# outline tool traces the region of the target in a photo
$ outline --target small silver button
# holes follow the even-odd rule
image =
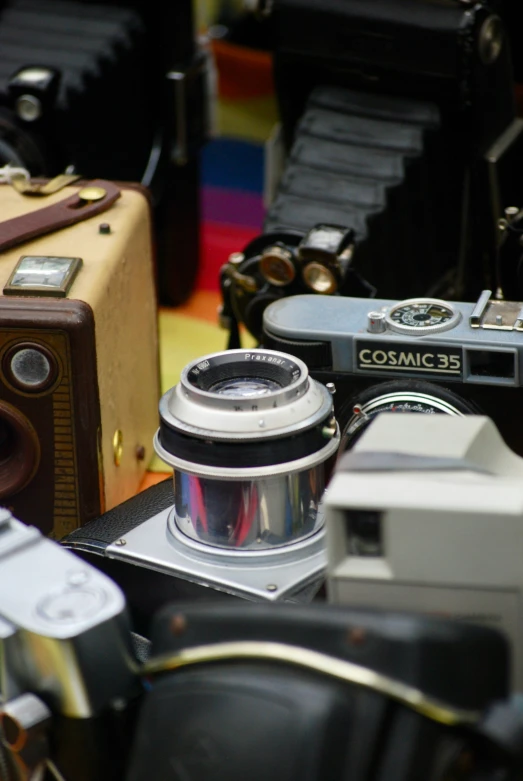
[[[368,312],[368,318],[367,331],[371,333],[382,333],[386,331],[385,313],[381,312]]]

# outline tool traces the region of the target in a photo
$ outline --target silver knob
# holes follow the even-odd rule
[[[368,318],[367,331],[371,333],[382,333],[386,331],[386,327],[385,314],[381,312],[368,312]]]

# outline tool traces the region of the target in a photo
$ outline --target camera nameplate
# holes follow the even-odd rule
[[[357,340],[355,344],[355,369],[359,372],[370,372],[381,371],[402,374],[406,372],[427,378],[434,378],[441,379],[442,375],[462,380],[463,374],[463,360],[462,349],[439,345],[424,345],[408,343],[370,340],[366,341]]]

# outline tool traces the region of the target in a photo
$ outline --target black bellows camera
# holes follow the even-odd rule
[[[138,0],[92,3],[79,0],[0,0],[0,166],[7,164],[27,169],[32,176],[54,177],[69,168],[84,177],[140,182],[152,191],[157,232],[159,292],[165,303],[175,303],[186,297],[192,288],[198,262],[199,194],[199,150],[207,134],[206,101],[206,59],[197,47],[194,34],[192,4],[189,0],[168,4]]]
[[[520,174],[523,164],[523,122],[516,118],[511,53],[499,3],[446,0],[374,0],[365,4],[354,0],[276,0],[266,5],[274,43],[274,70],[287,162],[266,219],[264,235],[232,258],[221,274],[226,324],[239,320],[259,339],[263,309],[272,300],[298,293],[364,295],[362,286],[384,298],[432,295],[471,301],[485,288],[496,290],[500,284],[497,266],[497,222],[506,208],[520,202]],[[325,241],[316,242],[317,267],[312,274],[303,274],[304,262],[295,249],[310,230],[324,228],[353,232],[352,248],[342,256],[325,252]],[[506,297],[518,298],[513,290],[504,290]]]

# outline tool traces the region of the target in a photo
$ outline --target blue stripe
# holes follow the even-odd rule
[[[232,189],[236,189],[259,194],[263,193],[264,150],[263,146],[239,140],[224,138],[211,140],[205,147],[202,154],[202,185]]]

